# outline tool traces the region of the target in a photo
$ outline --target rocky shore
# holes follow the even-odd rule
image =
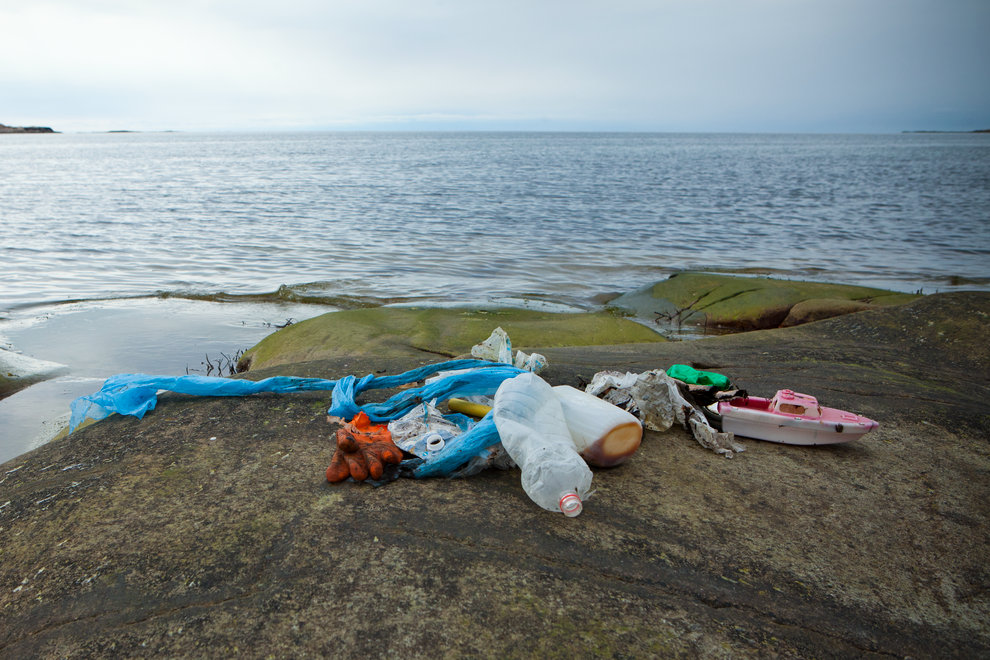
[[[208,400],[167,394],[144,420],[114,416],[0,466],[0,657],[244,655],[248,657],[377,656],[590,657],[983,657],[990,654],[990,575],[985,562],[990,540],[990,417],[985,409],[990,390],[990,293],[936,294],[885,307],[868,300],[861,311],[798,325],[683,342],[590,339],[622,335],[624,323],[590,320],[582,341],[540,341],[539,318],[490,319],[480,337],[457,334],[477,321],[435,312],[385,328],[358,315],[321,317],[280,331],[258,346],[246,378],[287,375],[326,377],[394,373],[464,352],[497,324],[507,328],[517,347],[546,354],[550,383],[578,385],[602,369],[642,371],[681,362],[724,373],[755,395],[787,386],[880,421],[880,428],[854,443],[809,449],[743,439],[746,450],[729,461],[700,447],[683,428],[647,433],[640,451],[622,467],[595,471],[594,493],[581,516],[571,520],[538,508],[523,494],[517,471],[490,471],[464,480],[398,480],[383,487],[326,483],[322,475],[332,453],[325,392]],[[354,342],[335,352],[322,341]],[[294,356],[283,362],[278,340]]]
[[[40,360],[0,348],[0,399],[33,384],[56,376],[65,371],[65,365],[48,361]]]

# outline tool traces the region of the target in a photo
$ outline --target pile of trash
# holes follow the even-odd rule
[[[592,473],[589,466],[607,468],[623,463],[640,448],[644,428],[662,432],[679,423],[703,446],[728,458],[743,450],[730,433],[722,432],[709,420],[706,405],[721,399],[746,395],[732,388],[727,377],[681,365],[639,374],[608,371],[597,373],[584,391],[568,386],[551,386],[538,375],[548,365],[545,356],[512,351],[510,338],[498,327],[488,339],[472,348],[472,358],[429,365],[393,376],[346,376],[338,380],[278,377],[255,381],[198,376],[167,377],[136,374],[115,376],[107,380],[100,391],[72,402],[71,430],[87,417],[99,420],[113,412],[141,417],[155,407],[159,390],[195,395],[240,396],[261,392],[333,390],[327,420],[340,425],[335,434],[335,452],[325,474],[328,482],[358,481],[381,485],[397,478],[466,477],[490,468],[520,468],[524,490],[538,506],[570,516],[578,516],[591,492]],[[356,400],[363,391],[398,387],[405,388],[384,402],[359,405]]]

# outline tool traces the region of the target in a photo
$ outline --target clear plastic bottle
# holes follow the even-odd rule
[[[503,382],[495,396],[493,416],[503,446],[522,472],[522,486],[527,495],[537,504],[547,510],[561,512],[570,517],[579,515],[590,492],[592,473],[575,448],[568,430],[561,407],[550,385],[534,374],[526,373]]]

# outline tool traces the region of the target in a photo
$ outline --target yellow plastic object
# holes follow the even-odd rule
[[[465,414],[474,417],[479,418],[483,417],[493,409],[489,406],[472,402],[457,398],[450,398],[447,403],[448,407],[451,411]]]

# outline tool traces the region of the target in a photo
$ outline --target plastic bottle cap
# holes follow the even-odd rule
[[[583,505],[579,496],[575,492],[570,492],[563,495],[559,501],[559,507],[562,513],[568,517],[574,517],[582,513]]]
[[[445,445],[445,441],[441,435],[435,433],[427,437],[426,442],[426,449],[429,451],[440,451]]]

